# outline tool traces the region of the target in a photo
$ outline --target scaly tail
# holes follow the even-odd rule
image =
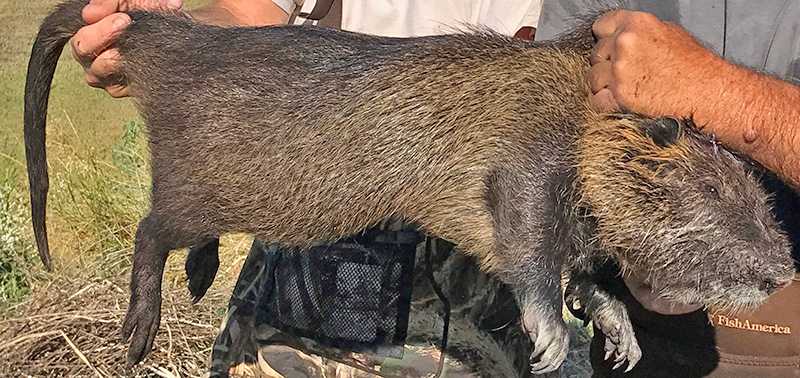
[[[49,183],[46,158],[45,137],[46,114],[51,83],[61,51],[70,38],[82,27],[86,25],[81,16],[82,8],[88,4],[90,0],[72,0],[60,5],[44,20],[34,43],[28,67],[25,91],[24,131],[27,165],[31,197],[32,217],[34,232],[40,257],[46,268],[52,270],[45,222],[46,202]]]

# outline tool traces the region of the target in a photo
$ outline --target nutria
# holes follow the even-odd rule
[[[356,232],[386,217],[401,217],[417,223],[425,230],[455,243],[514,289],[523,315],[523,325],[535,343],[533,371],[555,370],[566,356],[569,338],[561,317],[561,274],[587,278],[596,262],[611,258],[624,270],[646,271],[653,288],[676,302],[752,308],[794,276],[787,240],[770,214],[766,195],[734,154],[697,131],[691,121],[630,114],[596,114],[586,106],[588,55],[594,42],[588,22],[551,43],[529,43],[480,30],[448,35],[407,39],[387,38],[309,27],[222,28],[198,24],[184,15],[133,11],[132,24],[119,35],[121,71],[149,128],[152,159],[151,212],[140,224],[136,234],[129,309],[122,328],[125,340],[132,335],[128,363],[139,362],[150,349],[159,324],[161,278],[169,250],[208,243],[227,232],[248,232],[264,240],[302,246],[334,240]],[[45,20],[34,45],[26,85],[25,134],[35,234],[43,261],[49,266],[44,220],[47,179],[44,142],[47,95],[61,47],[84,24],[80,13],[87,0],[66,2]],[[635,364],[640,353],[623,307],[590,283],[582,299],[602,301],[596,312],[619,360]]]

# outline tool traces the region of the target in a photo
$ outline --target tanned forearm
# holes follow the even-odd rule
[[[233,27],[231,26],[244,27],[249,27],[286,24],[289,19],[289,14],[270,0],[219,0],[206,7],[193,10],[186,12],[199,22],[220,26]]]
[[[712,133],[722,142],[750,156],[770,170],[782,176],[796,187],[800,185],[800,88],[780,80],[753,72],[720,60],[715,82],[699,86],[695,99],[685,97],[676,99],[673,112],[680,114],[691,114],[698,125],[704,126],[704,132]]]

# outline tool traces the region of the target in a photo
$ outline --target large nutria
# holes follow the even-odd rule
[[[531,44],[485,31],[398,40],[306,27],[223,28],[201,25],[181,14],[136,13],[117,41],[124,77],[149,128],[152,159],[152,208],[136,232],[129,310],[123,325],[123,337],[132,336],[128,363],[139,362],[150,349],[159,324],[161,279],[167,254],[172,249],[207,244],[227,232],[247,232],[268,241],[304,246],[329,241],[354,233],[386,217],[402,217],[458,245],[515,290],[525,327],[535,344],[533,371],[554,371],[567,355],[569,337],[561,318],[561,272],[583,280],[581,295],[619,360],[633,366],[641,355],[623,306],[591,281],[592,266],[611,258],[625,270],[646,271],[648,284],[668,298],[679,303],[752,307],[789,282],[794,273],[787,240],[770,214],[765,193],[735,155],[697,131],[690,121],[629,114],[595,114],[586,106],[588,57],[594,41],[588,23],[550,44]],[[33,48],[26,89],[25,134],[35,232],[42,259],[49,264],[44,222],[47,179],[44,142],[47,95],[61,47],[84,24],[80,15],[86,0],[65,2],[45,20]]]

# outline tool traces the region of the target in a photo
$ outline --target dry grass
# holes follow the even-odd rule
[[[112,377],[129,376],[194,377],[201,376],[206,370],[205,362],[218,328],[226,296],[216,294],[192,307],[184,289],[165,284],[161,326],[153,350],[143,363],[130,370],[125,369],[126,344],[119,340],[120,327],[127,305],[126,279],[101,279],[86,277],[57,277],[34,290],[34,298],[24,311],[16,317],[0,320],[0,352],[4,357],[0,361],[0,370],[5,376],[68,377]]]

